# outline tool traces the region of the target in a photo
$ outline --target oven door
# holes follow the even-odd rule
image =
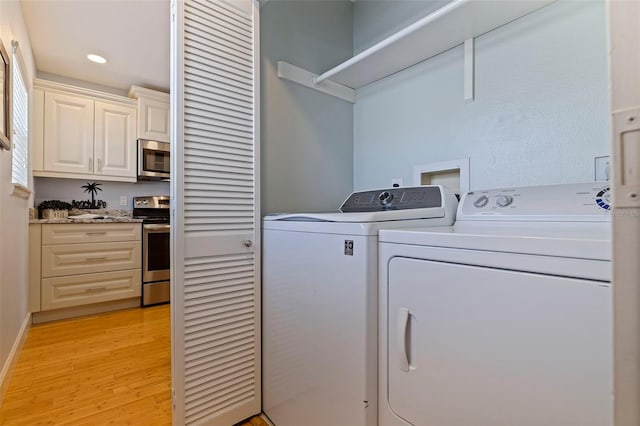
[[[170,224],[143,224],[143,283],[170,280]]]

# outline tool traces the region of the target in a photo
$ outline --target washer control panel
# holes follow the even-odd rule
[[[592,182],[593,183],[540,186],[473,191],[465,195],[459,206],[457,220],[481,220],[485,218],[489,220],[534,220],[538,217],[542,220],[567,220],[569,216],[583,217],[577,220],[602,220],[596,218],[609,216],[611,208],[610,188],[606,183]]]
[[[393,188],[367,191],[357,192],[352,193],[344,202],[340,208],[340,211],[345,213],[352,212],[375,212],[379,211],[442,207],[442,190],[440,186],[420,186],[416,187]]]

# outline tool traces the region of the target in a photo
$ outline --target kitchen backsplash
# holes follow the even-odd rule
[[[169,186],[169,182],[163,182],[145,181],[134,183],[129,183],[100,181],[96,180],[100,185],[101,191],[98,191],[95,197],[96,200],[104,200],[107,204],[106,210],[130,210],[133,208],[132,201],[132,197],[139,196],[164,195],[169,195],[170,191]],[[59,200],[69,202],[73,200],[79,201],[86,200],[91,200],[91,195],[83,190],[82,186],[94,181],[54,178],[34,178],[34,206],[37,207],[42,201],[49,200]],[[121,197],[126,197],[126,205],[120,205]]]

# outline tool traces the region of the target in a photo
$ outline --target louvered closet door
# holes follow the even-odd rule
[[[175,217],[172,223],[172,263],[173,383],[175,394],[174,424],[228,426],[260,412],[260,361],[259,226],[257,117],[258,113],[258,5],[250,0],[175,0],[172,28],[172,188]]]

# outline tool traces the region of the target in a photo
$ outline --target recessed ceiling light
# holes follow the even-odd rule
[[[103,64],[107,62],[107,60],[103,57],[99,55],[93,54],[88,54],[87,57],[90,61],[101,64]]]

